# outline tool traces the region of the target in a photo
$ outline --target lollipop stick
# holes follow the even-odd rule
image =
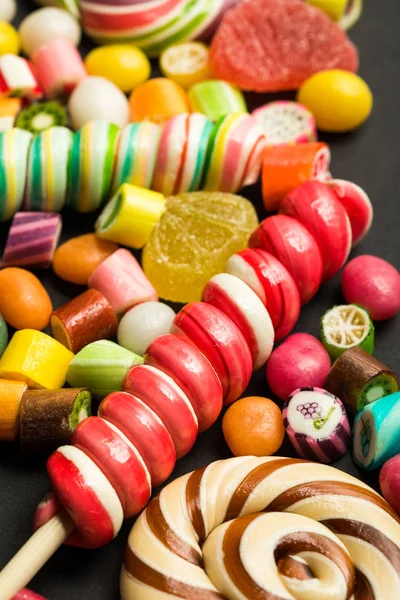
[[[31,580],[58,548],[72,532],[74,528],[74,524],[65,512],[61,512],[55,516],[45,524],[37,530],[0,573],[0,600],[9,600],[18,592]]]

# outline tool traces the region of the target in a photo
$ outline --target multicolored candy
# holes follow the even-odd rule
[[[32,134],[26,131],[15,128],[0,134],[0,221],[7,221],[19,210],[22,204],[25,188],[27,168],[28,154],[29,149],[32,139]]]

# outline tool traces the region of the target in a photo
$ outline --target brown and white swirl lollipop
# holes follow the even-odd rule
[[[167,598],[189,598],[195,600],[291,600],[384,600],[400,598],[400,520],[388,504],[368,486],[347,474],[325,465],[287,458],[240,457],[213,463],[209,466],[177,479],[162,490],[137,520],[130,535],[121,576],[121,593],[123,600],[161,600]]]

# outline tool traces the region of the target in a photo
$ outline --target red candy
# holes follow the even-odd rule
[[[123,433],[116,428],[113,424],[98,417],[89,417],[80,423],[74,431],[72,438],[72,444],[80,449],[92,459],[103,472],[117,493],[123,508],[125,518],[132,517],[143,509],[149,501],[151,493],[151,482],[150,475],[138,451]]]
[[[220,379],[224,393],[224,404],[229,404],[240,397],[250,381],[252,370],[252,359],[249,348],[242,334],[235,324],[221,311],[210,304],[195,302],[187,305],[177,314],[171,329],[172,333],[185,336],[200,349],[214,367]]]
[[[371,226],[373,218],[373,208],[370,200],[368,196],[361,187],[351,182],[342,180],[330,180],[326,182],[334,192],[337,198],[347,212],[351,224],[353,243],[353,247],[361,241],[368,232]]]
[[[171,377],[179,386],[188,398],[197,416],[199,432],[206,430],[216,421],[221,411],[223,399],[221,383],[213,367],[204,355],[192,344],[180,336],[169,334],[157,338],[150,344],[144,357],[145,363],[156,367]]]
[[[236,324],[246,340],[252,355],[254,371],[260,368],[266,361],[271,353],[274,341],[274,329],[269,314],[264,305],[250,287],[240,279],[227,273],[222,273],[213,277],[206,285],[203,291],[202,300],[218,308]]]
[[[77,530],[69,540],[70,544],[88,548],[98,548],[110,542],[118,532],[123,522],[123,512],[121,504],[115,491],[107,479],[94,462],[79,449],[73,446],[63,446],[51,455],[47,463],[47,469],[54,491],[64,508],[69,514],[75,525]]]
[[[400,516],[400,455],[396,455],[387,461],[382,467],[379,478],[379,483],[382,494],[387,501]]]
[[[260,248],[276,257],[286,268],[294,279],[300,294],[301,304],[307,303],[316,293],[321,283],[323,267],[321,253],[315,240],[306,228],[297,220],[286,215],[275,215],[264,220],[250,237],[249,244],[250,248]]]
[[[277,341],[288,335],[297,322],[300,312],[300,296],[296,285],[292,277],[283,264],[270,254],[258,248],[254,249],[249,248],[234,254],[228,261],[226,271],[231,274],[243,280],[259,297],[266,307],[271,318],[275,333],[275,340]]]
[[[343,294],[348,303],[355,303],[360,305],[368,311],[372,320],[384,320],[395,316],[400,309],[400,275],[398,270],[388,262],[378,257],[370,255],[364,255],[356,257],[348,263],[343,271],[341,281]]]
[[[350,222],[345,209],[338,201],[335,194],[330,187],[318,181],[309,181],[291,191],[282,202],[280,208],[280,213],[292,216],[304,225],[313,236],[317,243],[322,256],[323,266],[323,281],[330,279],[340,270],[346,261],[351,250],[352,236]]]
[[[102,402],[99,408],[99,416],[114,424],[119,430],[123,432],[137,449],[144,461],[150,473],[153,487],[160,485],[169,477],[173,470],[176,460],[176,454],[173,441],[165,426],[157,415],[139,399],[125,392],[114,392],[107,396]]]
[[[355,47],[336,23],[322,11],[298,0],[250,0],[240,3],[232,10],[226,13],[211,44],[211,62],[214,74],[218,78],[226,80],[247,91],[271,92],[298,89],[307,78],[316,73],[328,69],[342,69],[356,72],[358,67],[358,55]]]
[[[138,365],[130,370],[123,383],[123,390],[142,400],[147,406],[155,412],[162,421],[169,433],[174,443],[177,458],[181,458],[190,451],[196,440],[198,432],[198,424],[196,415],[188,398],[176,383],[166,374],[154,367],[147,365]]]

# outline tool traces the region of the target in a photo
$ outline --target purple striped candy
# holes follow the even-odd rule
[[[284,406],[283,413],[284,426],[292,444],[299,456],[308,460],[324,463],[329,463],[341,457],[346,451],[349,445],[351,437],[351,430],[345,409],[340,399],[319,387],[304,387],[296,390],[289,396]]]
[[[13,220],[11,224],[1,266],[4,267],[24,267],[47,268],[51,265],[54,253],[58,243],[61,234],[62,224],[61,216],[56,213],[40,212],[17,212],[14,216]]]

